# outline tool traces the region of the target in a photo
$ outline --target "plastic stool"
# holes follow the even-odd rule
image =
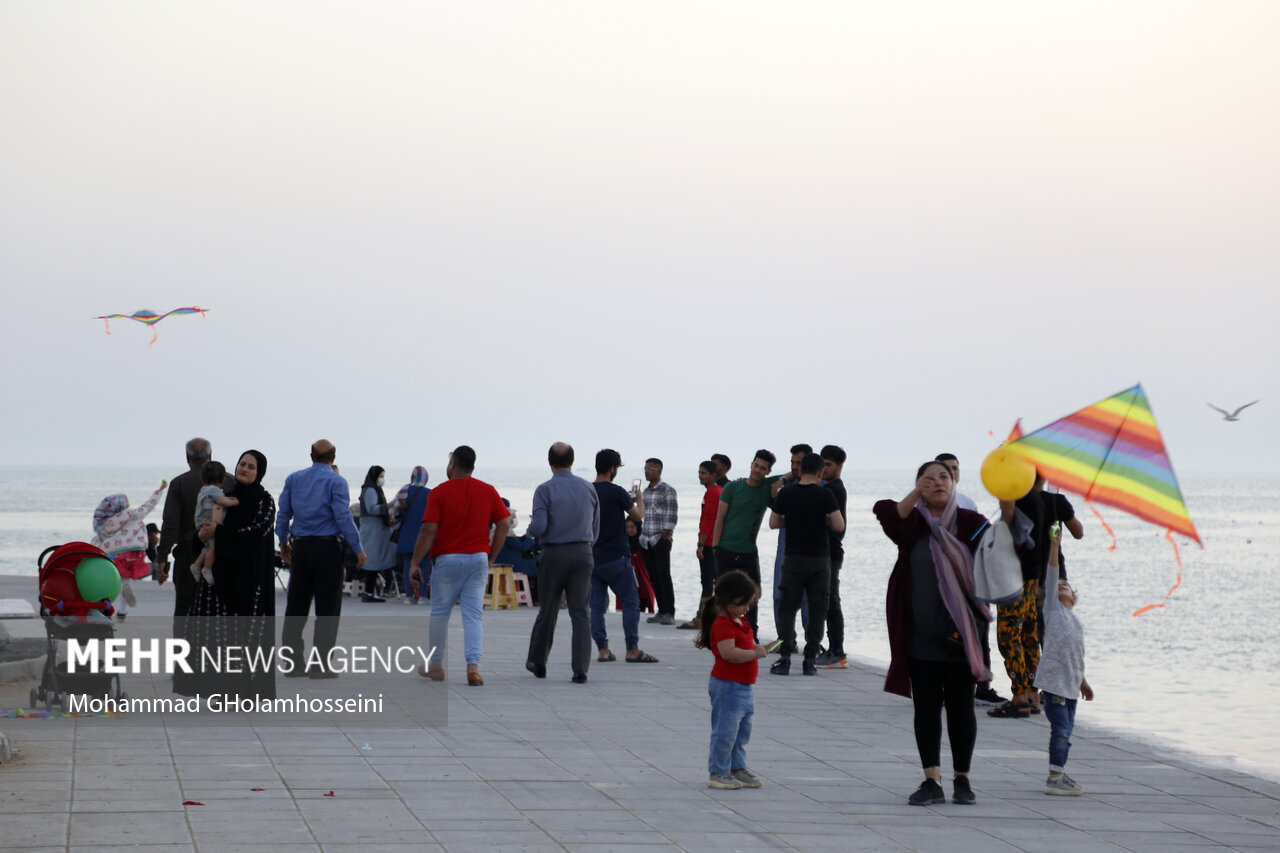
[[[526,573],[519,572],[515,572],[513,576],[515,585],[517,604],[532,607],[533,601],[530,590],[529,578]]]
[[[516,609],[518,605],[515,589],[513,566],[508,564],[496,564],[489,569],[487,587],[483,606],[495,609]]]

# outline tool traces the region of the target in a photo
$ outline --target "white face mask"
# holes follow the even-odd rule
[[[385,484],[385,477],[379,477],[377,481],[377,485],[382,488]]]

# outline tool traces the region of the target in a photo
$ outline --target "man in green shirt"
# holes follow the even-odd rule
[[[725,485],[721,493],[711,544],[715,551],[717,577],[734,569],[745,571],[759,586],[761,577],[756,539],[765,513],[780,484],[780,477],[769,475],[777,458],[770,451],[762,449],[757,451],[751,465],[749,477],[744,481],[734,481]],[[748,612],[748,620],[758,643],[759,637],[756,604],[752,604]]]

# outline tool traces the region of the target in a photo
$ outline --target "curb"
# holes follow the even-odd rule
[[[0,684],[8,683],[25,679],[39,679],[42,675],[47,654],[41,656],[24,660],[12,661],[0,663]]]

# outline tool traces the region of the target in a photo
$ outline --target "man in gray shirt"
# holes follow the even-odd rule
[[[572,628],[571,646],[572,682],[579,684],[586,683],[592,644],[588,607],[593,560],[592,546],[599,534],[600,515],[598,495],[591,484],[571,473],[574,457],[573,448],[558,441],[549,448],[548,457],[553,476],[535,489],[532,516],[527,532],[539,540],[542,550],[539,566],[540,609],[532,630],[526,668],[538,678],[546,678],[546,662],[552,646],[562,592],[566,595]]]

